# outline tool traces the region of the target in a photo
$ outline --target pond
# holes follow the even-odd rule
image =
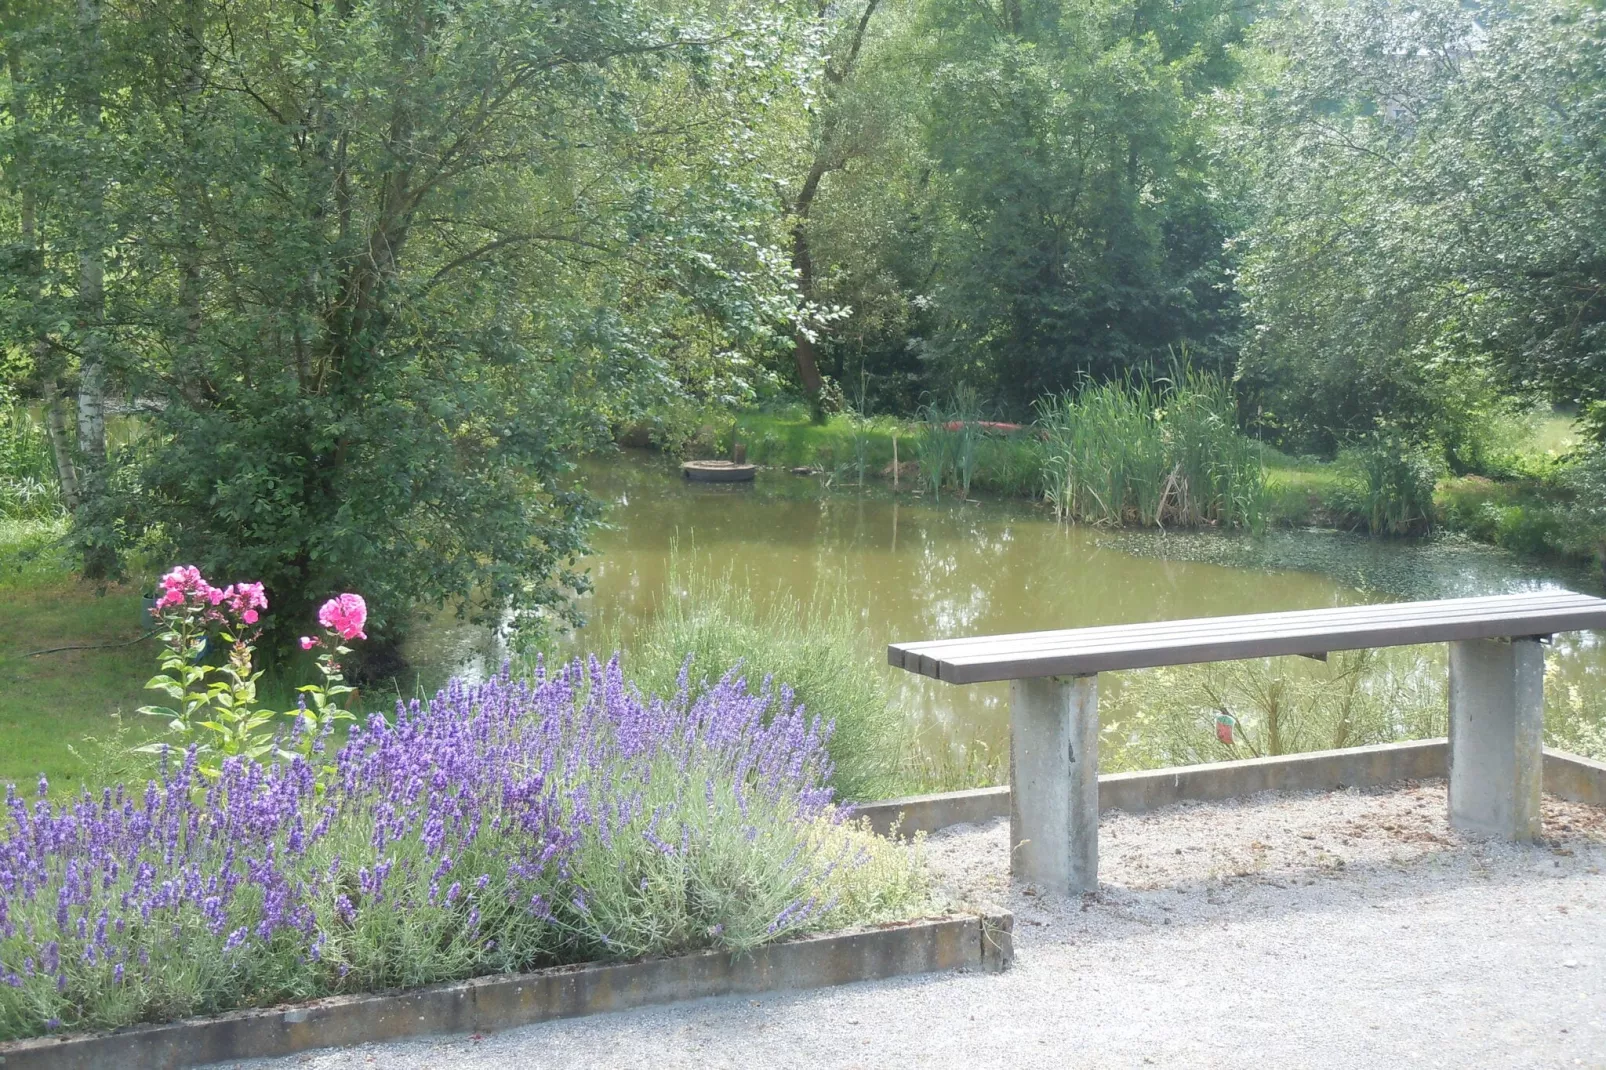
[[[1543,567],[1499,550],[1449,540],[1387,541],[1318,530],[1245,534],[1127,532],[1060,524],[1033,502],[932,500],[886,487],[825,487],[821,478],[762,470],[753,484],[691,484],[664,458],[633,452],[624,458],[588,463],[583,474],[592,492],[608,503],[607,527],[596,535],[597,555],[588,562],[595,589],[580,601],[589,624],[570,640],[571,648],[601,650],[617,640],[628,652],[632,634],[653,615],[664,594],[672,553],[697,566],[731,567],[760,599],[781,590],[805,599],[818,590],[834,592],[858,610],[871,639],[864,658],[884,664],[886,642],[970,635],[1544,589],[1597,590],[1588,575]],[[1007,684],[952,686],[888,669],[913,730],[962,746],[974,738],[995,749],[1008,740]],[[1606,652],[1595,632],[1558,636],[1551,657],[1557,682],[1606,683]],[[467,629],[431,629],[414,658],[480,673],[497,656]],[[1111,679],[1101,686],[1101,713],[1107,721],[1122,716],[1120,680]]]

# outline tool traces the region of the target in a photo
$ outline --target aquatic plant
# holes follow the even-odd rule
[[[939,496],[944,487],[951,486],[962,500],[968,497],[977,473],[982,439],[986,430],[979,393],[972,387],[960,386],[954,390],[945,402],[927,404],[919,413],[920,431],[915,440],[915,456],[919,465],[921,481],[933,497]]]
[[[62,515],[64,507],[45,431],[32,418],[26,409],[9,398],[0,383],[0,519],[15,520],[45,519]]]
[[[1038,402],[1038,425],[1046,440],[1041,492],[1061,519],[1113,525],[1194,527],[1211,523],[1259,529],[1265,524],[1267,505],[1265,474],[1257,445],[1238,432],[1231,387],[1220,377],[1179,367],[1169,379],[1088,384],[1079,392],[1044,398]]]
[[[1438,464],[1424,451],[1395,435],[1380,432],[1371,436],[1341,454],[1338,462],[1345,475],[1331,496],[1337,511],[1354,518],[1371,535],[1409,535],[1429,533],[1435,524],[1434,492],[1438,476]]]
[[[31,805],[9,787],[0,850],[0,1039],[82,1027],[108,1027],[291,999],[422,983],[562,963],[714,948],[743,949],[799,931],[906,915],[924,904],[920,871],[912,852],[841,820],[828,786],[830,725],[766,684],[752,691],[730,674],[692,700],[685,683],[669,701],[644,697],[624,682],[617,659],[516,680],[505,673],[473,687],[456,680],[427,704],[399,705],[393,720],[371,715],[336,752],[325,790],[313,765],[300,756],[270,764],[230,756],[212,781],[200,776],[195,747],[172,758],[145,788],[112,787],[57,805],[43,780]]]

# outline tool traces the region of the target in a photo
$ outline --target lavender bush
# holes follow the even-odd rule
[[[842,819],[829,790],[828,726],[765,685],[753,696],[733,673],[697,698],[647,699],[624,683],[616,660],[469,686],[454,681],[430,703],[399,707],[393,721],[372,715],[336,753],[264,764],[239,755],[225,760],[215,780],[198,775],[196,749],[175,757],[143,791],[113,787],[62,806],[7,791],[8,826],[0,840],[0,1039],[78,1027],[105,1027],[325,994],[397,987],[567,962],[628,958],[708,948],[743,949],[796,932],[911,916],[927,902],[916,854]]]

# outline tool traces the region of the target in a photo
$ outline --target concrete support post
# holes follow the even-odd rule
[[[1543,694],[1544,658],[1541,642],[1530,638],[1506,640],[1469,640],[1450,643],[1449,715],[1449,807],[1452,826],[1466,831],[1520,841],[1536,839],[1541,829]]]
[[[1014,880],[1031,883],[1052,894],[1068,895],[1097,890],[1098,789],[1097,772],[1098,725],[1096,676],[1018,679],[1011,682],[1011,867]]]

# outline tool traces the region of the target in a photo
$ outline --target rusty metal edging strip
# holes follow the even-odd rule
[[[320,1048],[388,1041],[435,1034],[488,1032],[551,1020],[706,997],[812,988],[961,968],[1001,971],[1013,960],[1012,915],[1001,910],[984,914],[927,919],[858,932],[810,937],[762,946],[745,955],[713,951],[633,963],[564,967],[436,985],[394,994],[335,997],[286,1008],[247,1011],[107,1033],[0,1043],[0,1066],[6,1070],[86,1070],[109,1067],[130,1070],[185,1067],[228,1060],[281,1056]]]

